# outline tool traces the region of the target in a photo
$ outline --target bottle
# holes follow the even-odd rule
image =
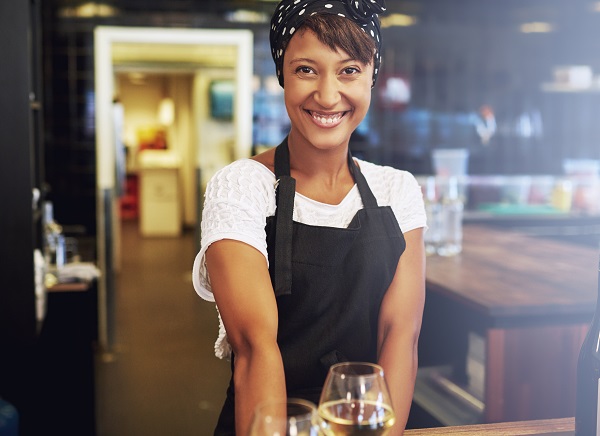
[[[426,181],[424,202],[428,228],[424,235],[425,250],[427,255],[431,255],[436,253],[441,243],[444,225],[442,205],[439,200],[436,190],[436,176],[429,176]]]
[[[458,254],[462,251],[462,240],[463,236],[462,229],[462,225],[464,205],[459,193],[457,176],[448,178],[448,185],[447,192],[442,201],[443,226],[441,243],[437,251],[440,256],[452,256]]]
[[[600,416],[599,409],[600,403],[599,399],[600,395],[600,281],[600,264],[599,262],[598,281],[598,295],[594,317],[584,341],[579,356],[577,370],[577,389],[575,427],[575,436],[600,436]]]
[[[58,283],[58,270],[65,264],[65,241],[61,226],[54,220],[53,211],[53,204],[47,200],[44,204],[43,217],[44,241],[44,258],[46,266],[45,279],[45,283],[46,287],[50,287]]]

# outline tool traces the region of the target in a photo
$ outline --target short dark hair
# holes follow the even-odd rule
[[[376,50],[376,45],[373,39],[357,24],[351,20],[337,15],[329,14],[316,14],[307,18],[297,32],[302,32],[306,30],[310,30],[315,33],[319,41],[333,50],[341,49],[350,55],[352,59],[355,59],[367,65],[373,64]],[[287,46],[289,39],[284,46],[284,52]]]

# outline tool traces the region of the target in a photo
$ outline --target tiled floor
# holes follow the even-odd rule
[[[201,300],[193,290],[191,282],[191,269],[195,251],[194,232],[187,233],[179,238],[141,238],[135,222],[125,222],[122,231],[122,267],[117,280],[115,327],[115,345],[112,354],[98,355],[97,374],[97,422],[98,436],[210,435],[215,424],[229,378],[229,364],[214,357],[213,347],[218,325],[214,305]]]

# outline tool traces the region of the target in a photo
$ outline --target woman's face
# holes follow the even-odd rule
[[[342,50],[334,51],[319,41],[316,35],[310,30],[297,32],[291,39],[285,52],[283,65],[285,105],[291,122],[290,139],[295,143],[302,141],[320,149],[328,149],[347,144],[351,134],[363,119],[370,105],[373,67],[350,58],[348,54]]]

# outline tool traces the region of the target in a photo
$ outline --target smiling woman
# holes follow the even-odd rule
[[[378,13],[384,11],[383,1],[284,0],[276,7],[271,26],[271,49],[291,126],[289,134],[280,145],[250,159],[239,160],[219,171],[208,184],[203,212],[201,249],[194,262],[194,288],[203,299],[216,302],[220,315],[220,333],[215,348],[218,357],[232,358],[233,375],[215,435],[246,434],[255,408],[266,399],[296,397],[317,403],[330,365],[344,361],[378,362],[384,369],[389,384],[397,423],[390,434],[401,435],[407,419],[416,373],[417,342],[424,302],[424,253],[422,233],[426,224],[421,190],[412,174],[352,158],[349,152],[350,136],[367,114],[381,59]]]

